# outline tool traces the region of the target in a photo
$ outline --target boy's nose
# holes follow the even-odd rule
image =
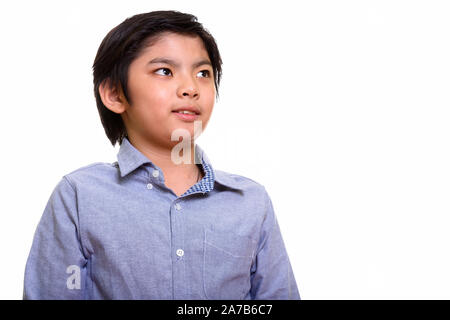
[[[191,86],[190,87],[186,87],[182,89],[182,95],[185,96],[197,97],[198,96],[198,92],[197,89]]]
[[[178,92],[179,96],[186,96],[197,97],[199,94],[199,92],[196,81],[191,75],[187,74],[180,74]]]

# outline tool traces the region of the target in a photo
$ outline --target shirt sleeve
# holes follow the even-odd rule
[[[25,268],[23,300],[37,299],[41,300],[52,299],[85,299],[85,289],[87,265],[88,260],[84,256],[80,240],[80,233],[77,209],[76,193],[65,176],[63,177],[51,194],[35,232],[33,241]]]
[[[300,296],[286,249],[283,240],[271,200],[265,189],[265,218],[262,225],[261,233],[255,260],[251,269],[251,297],[255,300],[300,300]]]

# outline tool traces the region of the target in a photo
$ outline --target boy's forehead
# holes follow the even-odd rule
[[[190,36],[171,33],[162,35],[154,42],[147,46],[142,52],[141,57],[159,62],[164,62],[164,60],[176,61],[184,58],[197,60],[201,59],[210,61],[209,56],[202,39],[198,36]]]
[[[189,35],[179,34],[171,32],[163,32],[155,37],[153,41],[150,41],[150,44],[145,48],[145,52],[150,53],[157,53],[158,51],[162,51],[175,50],[181,47],[189,47],[188,51],[182,50],[187,53],[191,50],[195,51],[198,50],[206,52],[205,46],[201,38],[197,35]]]

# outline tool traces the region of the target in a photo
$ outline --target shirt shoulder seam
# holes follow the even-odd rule
[[[89,169],[90,168],[96,166],[104,165],[114,167],[114,163],[100,162],[95,162],[90,164],[89,164],[76,169],[71,171],[64,176],[66,176],[71,175],[80,171]]]

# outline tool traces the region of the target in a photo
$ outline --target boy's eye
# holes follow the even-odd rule
[[[170,69],[166,68],[161,68],[155,71],[165,70],[169,71],[171,73]],[[167,74],[162,74],[165,75]]]
[[[203,70],[198,73],[206,73],[206,76],[204,77],[210,77],[210,71],[208,70]]]

